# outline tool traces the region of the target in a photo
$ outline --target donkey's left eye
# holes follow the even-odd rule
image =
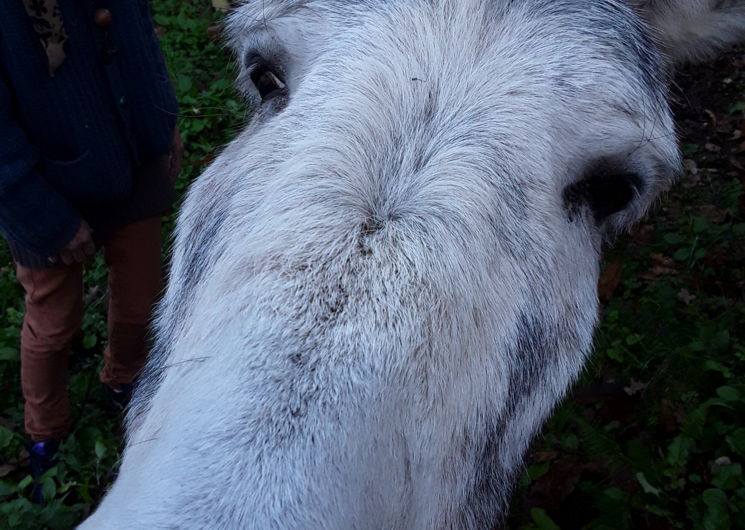
[[[260,95],[263,102],[273,98],[286,93],[286,85],[281,78],[279,73],[264,61],[257,61],[254,66],[250,74],[250,77]]]

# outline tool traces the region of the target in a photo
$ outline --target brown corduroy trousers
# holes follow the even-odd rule
[[[17,265],[17,276],[25,291],[26,312],[21,333],[21,381],[25,404],[25,430],[33,441],[63,438],[70,430],[70,407],[66,388],[69,350],[73,340],[80,331],[83,315],[83,297],[82,264],[34,270]],[[119,227],[112,232],[104,247],[110,293],[108,309],[108,345],[104,352],[104,364],[100,374],[101,381],[113,388],[133,381],[144,363],[147,353],[148,324],[153,307],[162,289],[161,258],[161,221],[158,216]]]

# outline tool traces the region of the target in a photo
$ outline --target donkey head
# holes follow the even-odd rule
[[[647,4],[630,7],[619,0],[399,0],[255,0],[234,9],[228,28],[240,68],[239,85],[255,108],[249,124],[190,189],[179,220],[170,283],[158,315],[156,347],[130,409],[128,443],[118,481],[91,522],[91,527],[330,528],[489,528],[503,516],[511,485],[529,441],[579,370],[590,349],[597,312],[596,287],[602,241],[641,217],[677,173],[679,158],[667,94],[667,67],[643,19],[658,16]]]

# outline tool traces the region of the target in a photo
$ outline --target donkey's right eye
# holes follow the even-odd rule
[[[248,66],[250,69],[250,77],[260,96],[262,101],[266,101],[286,93],[286,85],[277,69],[267,62],[260,58],[255,57]]]

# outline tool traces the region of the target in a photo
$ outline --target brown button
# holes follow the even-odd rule
[[[106,27],[112,22],[113,18],[112,13],[107,9],[103,8],[99,8],[94,10],[94,20],[95,24],[102,27]]]

